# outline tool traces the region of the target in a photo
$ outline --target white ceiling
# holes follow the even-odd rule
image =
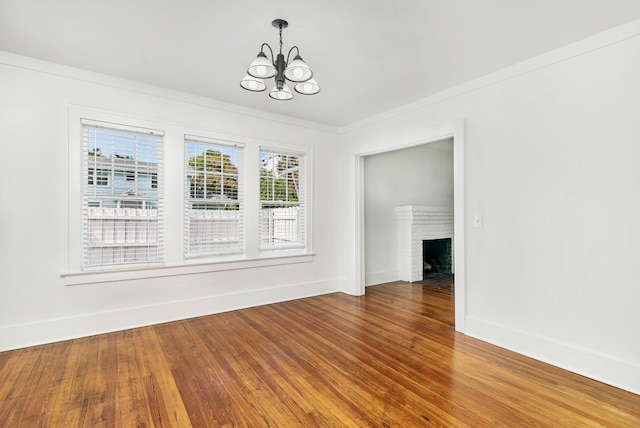
[[[343,126],[416,100],[640,17],[640,0],[325,0],[313,2],[296,0],[0,0],[0,50],[6,51],[207,97],[221,101],[337,126]],[[267,93],[251,93],[240,88],[239,82],[264,41],[277,48],[279,35],[270,22],[276,18],[287,19],[290,25],[283,33],[284,50],[297,44],[304,59],[312,68],[323,90],[316,96],[297,96],[290,102],[271,101]]]

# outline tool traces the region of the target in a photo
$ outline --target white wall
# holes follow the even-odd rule
[[[366,286],[398,280],[397,241],[397,225],[394,214],[394,208],[398,206],[413,205],[453,207],[453,140],[447,140],[389,152],[366,156],[364,162],[365,251],[365,282]]]
[[[418,141],[439,125],[452,121],[465,120],[464,141],[466,282],[464,324],[465,333],[640,394],[640,282],[637,267],[640,256],[640,221],[640,169],[637,164],[640,157],[640,20],[610,31],[397,110],[345,128],[341,137],[342,181],[345,185],[342,270],[343,288],[357,294],[359,273],[357,245],[358,215],[358,183],[356,155]],[[471,220],[476,213],[483,215],[484,228],[471,228]]]
[[[0,221],[0,350],[76,337],[334,291],[338,289],[338,241],[333,233],[339,225],[334,188],[339,186],[337,174],[322,171],[333,171],[338,139],[336,129],[232,106],[228,109],[208,100],[0,52]],[[221,135],[247,143],[246,150],[256,152],[259,143],[274,146],[285,144],[307,147],[313,154],[313,256],[281,261],[276,267],[254,262],[243,266],[263,266],[237,270],[240,265],[205,265],[154,270],[153,278],[145,278],[145,272],[64,277],[75,263],[67,260],[68,247],[78,243],[70,239],[68,193],[71,166],[68,157],[68,144],[75,144],[76,136],[69,136],[70,105],[163,125],[167,156],[180,156],[184,129],[188,128],[200,135]],[[166,229],[168,254],[182,254],[182,177],[176,167],[181,162],[172,162],[173,170],[166,170]],[[257,186],[253,186],[254,192],[245,195],[248,200],[257,199]]]
[[[466,264],[455,269],[466,271],[464,329],[465,333],[635,392],[640,392],[640,287],[636,267],[639,258],[640,169],[636,166],[640,155],[640,54],[640,20],[587,40],[342,130],[339,147],[333,130],[241,109],[224,109],[205,100],[5,54],[0,57],[0,297],[0,350],[337,290],[359,294],[358,236],[358,155],[424,142],[440,125],[465,119],[464,203]],[[215,272],[186,269],[152,279],[131,279],[72,286],[63,277],[67,239],[67,174],[68,106],[76,105],[258,140],[267,134],[271,140],[309,146],[314,152],[314,250],[317,254],[311,262]],[[476,212],[484,215],[484,228],[471,228],[469,221]],[[339,175],[334,173],[336,149],[340,155]],[[166,189],[179,195],[179,183]],[[331,233],[340,225],[340,235]]]

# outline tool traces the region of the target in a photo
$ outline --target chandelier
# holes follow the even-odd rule
[[[321,89],[313,76],[313,72],[301,57],[297,46],[293,46],[289,51],[285,60],[282,50],[282,30],[288,27],[288,22],[282,19],[275,19],[271,24],[279,29],[280,51],[276,58],[269,44],[263,43],[260,51],[247,70],[247,74],[240,83],[241,87],[249,91],[258,92],[264,91],[267,86],[265,80],[275,76],[275,85],[269,94],[271,98],[278,100],[289,100],[293,98],[293,94],[286,81],[292,82],[296,92],[305,95],[317,94]],[[270,60],[265,53],[265,45],[272,56]],[[295,48],[296,54],[290,63],[290,56]]]

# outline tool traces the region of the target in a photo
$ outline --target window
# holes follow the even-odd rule
[[[104,186],[108,186],[109,182],[108,180],[109,176],[109,171],[104,170],[100,169],[89,168],[88,175],[88,185]]]
[[[243,148],[241,144],[227,142],[199,137],[185,136],[185,163],[185,253],[187,257],[194,256],[243,253],[244,249],[243,193],[242,180]]]
[[[69,285],[225,271],[313,261],[312,208],[313,147],[284,142],[270,144],[258,139],[234,137],[211,130],[192,128],[185,125],[70,106],[68,117],[68,173],[66,249],[64,253],[65,268],[61,275]]]
[[[83,191],[83,238],[84,246],[83,267],[89,269],[120,265],[157,263],[163,260],[162,231],[162,196],[157,184],[162,169],[162,132],[82,119],[82,150],[84,182]],[[156,188],[152,187],[155,176]]]
[[[260,150],[260,250],[267,250],[305,248],[306,244],[305,219],[306,215],[305,192],[305,155]]]

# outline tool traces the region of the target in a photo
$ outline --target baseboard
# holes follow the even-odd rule
[[[399,280],[399,276],[397,270],[390,270],[392,271],[387,271],[371,273],[367,273],[365,276],[365,286],[369,286],[391,282]]]
[[[4,351],[117,331],[191,318],[234,310],[326,294],[339,291],[339,280],[326,280],[316,282],[297,284],[273,288],[243,291],[238,293],[210,296],[151,305],[131,307],[115,311],[111,311],[64,318],[42,320],[34,323],[0,326],[0,351]]]
[[[466,329],[465,334],[532,358],[636,394],[640,394],[640,365],[631,361],[626,361],[619,358],[579,347],[503,326],[484,320],[473,317],[466,317]]]

